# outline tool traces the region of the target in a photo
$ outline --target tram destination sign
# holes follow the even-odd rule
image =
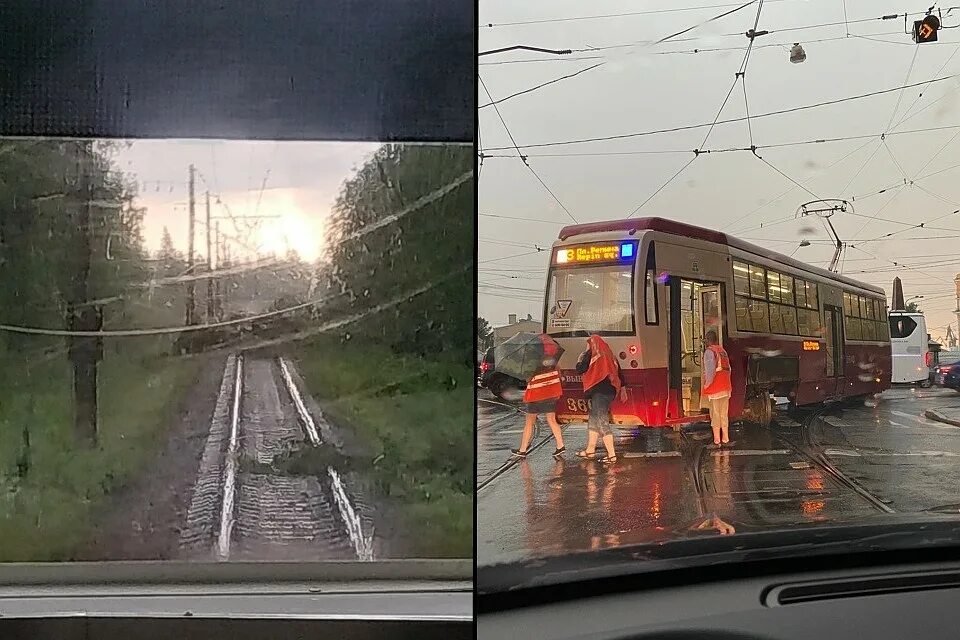
[[[635,260],[637,244],[634,240],[629,242],[617,242],[579,245],[555,249],[553,263],[557,265],[571,264],[620,264],[631,263]]]

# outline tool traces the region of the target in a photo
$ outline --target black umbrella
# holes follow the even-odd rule
[[[521,332],[508,339],[494,350],[494,370],[505,375],[522,380],[527,381],[546,367],[555,366],[564,350],[557,342],[548,336],[525,332]]]

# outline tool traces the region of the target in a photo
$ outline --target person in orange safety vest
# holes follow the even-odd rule
[[[565,451],[561,428],[556,418],[556,402],[562,395],[561,377],[556,367],[556,353],[553,352],[552,341],[544,341],[544,357],[543,366],[528,382],[523,397],[526,420],[519,449],[511,449],[513,455],[520,458],[526,457],[538,415],[544,414],[556,442],[556,448],[552,456],[559,458]]]
[[[732,391],[730,360],[727,353],[719,344],[717,332],[713,330],[708,330],[705,335],[706,346],[703,358],[703,384],[702,395],[706,397],[709,402],[709,408],[714,445],[729,444],[729,404]]]

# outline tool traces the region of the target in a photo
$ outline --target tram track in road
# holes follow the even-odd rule
[[[293,367],[285,358],[260,358],[235,353],[227,358],[207,440],[201,459],[186,524],[180,535],[181,555],[191,559],[242,560],[373,560],[373,524],[362,514],[355,496],[348,490],[345,476],[331,466],[315,471],[315,475],[287,474],[273,469],[274,458],[299,449],[326,446],[316,419],[309,411],[292,373]]]
[[[488,486],[495,480],[520,463],[522,458],[512,456],[481,482],[477,484],[477,493]],[[528,448],[528,456],[554,439],[551,433],[536,440],[534,444]],[[537,438],[535,433],[534,438]]]
[[[773,437],[786,445],[829,476],[836,482],[852,491],[880,512],[891,514],[897,512],[882,499],[869,491],[857,481],[839,469],[824,452],[822,446],[813,435],[814,424],[823,418],[829,409],[825,408],[815,410],[804,418],[801,424],[801,444],[785,437],[770,427],[766,427]]]

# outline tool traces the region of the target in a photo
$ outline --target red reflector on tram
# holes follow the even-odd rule
[[[630,345],[628,349],[629,353],[632,355],[636,355],[638,351],[638,347],[635,345]]]

